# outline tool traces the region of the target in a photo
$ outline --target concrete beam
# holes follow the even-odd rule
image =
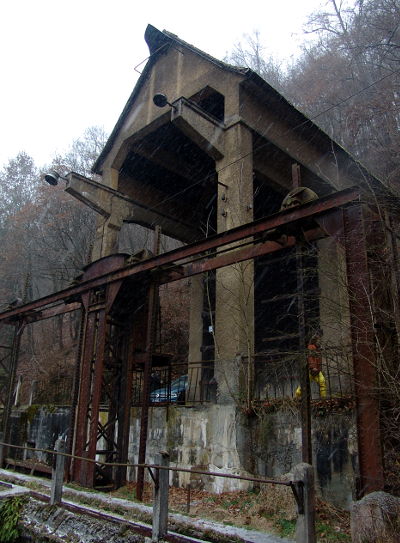
[[[65,190],[70,194],[98,213],[106,217],[110,216],[117,213],[124,217],[130,215],[132,211],[134,203],[116,190],[94,181],[74,172],[72,172],[67,175],[68,182]]]
[[[177,175],[183,177],[190,179],[194,177],[192,169],[188,167],[187,163],[181,159],[182,155],[174,154],[164,150],[159,146],[155,148],[147,143],[143,142],[140,142],[133,144],[132,149],[136,154],[141,156]]]
[[[275,162],[269,157],[263,148],[259,149],[256,148],[253,156],[254,166],[254,171],[260,174],[274,184],[282,192],[291,190],[292,186],[292,181],[288,171],[283,171],[283,169],[276,167]]]
[[[171,122],[176,126],[201,149],[215,160],[221,160],[224,155],[224,125],[220,123],[195,104],[183,98],[181,98],[173,104],[174,109],[171,110]]]
[[[89,179],[77,173],[72,172],[67,176],[68,182],[65,190],[70,194],[101,215],[105,217],[107,229],[113,240],[103,246],[114,246],[115,242],[114,238],[122,226],[123,222],[140,224],[151,228],[157,224],[161,225],[165,234],[184,240],[191,240],[195,238],[196,231],[190,224],[186,224],[179,221],[174,217],[168,215],[157,209],[152,209],[126,196],[122,193],[116,190],[102,184]],[[105,256],[104,251],[100,251],[97,257]],[[114,229],[114,233],[110,232]]]

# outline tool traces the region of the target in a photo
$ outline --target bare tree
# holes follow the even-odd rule
[[[225,61],[239,67],[249,68],[256,72],[264,79],[279,91],[282,87],[284,77],[281,63],[270,54],[267,53],[266,49],[261,43],[261,37],[259,32],[255,31],[252,35],[244,34],[244,41],[236,43],[231,53],[225,57]]]

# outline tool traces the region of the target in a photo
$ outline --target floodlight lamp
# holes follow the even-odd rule
[[[176,109],[176,107],[168,101],[168,99],[166,95],[162,93],[156,93],[153,97],[153,103],[158,107],[162,108],[168,105],[173,109]]]
[[[45,174],[44,176],[44,180],[49,184],[53,186],[59,185],[58,184],[59,180],[68,180],[62,176],[57,172],[55,170],[51,170],[51,171]]]
[[[166,95],[161,93],[156,93],[153,97],[153,102],[156,106],[161,108],[166,106],[168,104],[168,100]]]

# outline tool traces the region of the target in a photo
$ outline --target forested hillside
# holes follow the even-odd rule
[[[264,57],[258,32],[237,45],[227,60],[236,64],[252,68],[279,90],[299,109],[375,173],[389,184],[398,187],[399,162],[400,54],[400,3],[396,0],[353,0],[347,1],[327,0],[323,9],[309,16],[305,30],[313,39],[304,46],[302,55],[289,66],[285,66],[270,57]]]

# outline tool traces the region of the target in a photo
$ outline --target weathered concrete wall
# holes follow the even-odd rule
[[[68,408],[60,408],[41,406],[31,406],[25,409],[21,408],[12,412],[11,419],[11,443],[18,445],[25,445],[29,447],[44,449],[53,449],[56,439],[60,436],[66,436],[69,428],[70,413]],[[26,459],[32,457],[33,453],[29,451],[24,452],[17,449],[10,449],[10,456],[20,459],[22,458]],[[40,461],[47,462],[48,454],[39,452],[34,455]]]
[[[233,405],[211,405],[194,407],[174,406],[167,408],[151,408],[149,414],[149,430],[147,448],[147,462],[154,463],[156,454],[161,450],[169,450],[172,466],[216,472],[220,471],[237,475],[256,475],[274,477],[289,472],[301,459],[301,432],[298,414],[295,409],[248,416],[244,415]],[[352,413],[339,414],[325,413],[313,418],[313,446],[316,471],[317,490],[326,499],[338,505],[348,507],[351,502],[357,463],[355,424]],[[13,442],[17,444],[28,443],[39,448],[52,449],[58,436],[66,433],[69,425],[68,409],[50,410],[42,408],[35,411],[16,410],[12,415]],[[219,492],[249,488],[251,483],[225,478],[209,477],[191,473],[171,472],[171,483],[178,486],[193,485],[210,491]],[[137,463],[140,425],[140,408],[132,408],[129,451],[129,462]],[[130,480],[135,480],[135,470],[131,469],[128,475]],[[46,455],[38,453],[39,460],[46,461]]]
[[[213,405],[208,407],[171,407],[167,409],[153,407],[150,411],[148,444],[147,442],[147,460],[151,463],[155,462],[155,454],[161,450],[169,450],[171,464],[188,469],[194,469],[225,472],[237,475],[249,475],[241,465],[238,443],[241,437],[240,432],[241,428],[237,423],[236,410],[234,406]],[[176,485],[183,486],[190,482],[208,490],[218,492],[249,488],[249,483],[223,478],[214,478],[194,474],[173,472],[171,476],[171,482]],[[129,458],[132,463],[137,462],[139,427],[140,429],[140,410],[135,408],[132,411],[132,421],[129,451]]]
[[[248,417],[242,414],[232,405],[214,405],[209,407],[152,409],[149,422],[149,437],[147,449],[148,460],[154,463],[156,452],[165,449],[170,452],[172,465],[188,468],[226,472],[234,474],[253,474],[270,477],[275,477],[288,472],[301,460],[301,431],[298,413],[288,410]],[[349,507],[354,493],[354,482],[357,465],[356,432],[352,413],[338,414],[326,413],[313,418],[313,447],[316,472],[317,490],[322,497],[337,505]],[[238,481],[220,478],[213,478],[187,473],[174,473],[171,477],[172,483],[181,486],[191,482],[211,491],[219,492],[237,489]],[[133,409],[130,449],[130,461],[136,462],[140,419],[138,409]],[[239,486],[246,489],[249,483],[243,482]]]
[[[317,493],[327,500],[339,506],[349,508],[355,491],[354,486],[357,464],[356,435],[356,426],[352,414],[342,414],[326,413],[320,416],[314,416],[312,422],[313,464],[316,469],[316,479]],[[249,447],[251,454],[247,455],[252,458],[255,464],[253,469],[255,473],[265,476],[275,477],[283,473],[290,472],[294,465],[301,462],[301,429],[298,411],[286,410],[262,415],[255,417],[251,424]]]

